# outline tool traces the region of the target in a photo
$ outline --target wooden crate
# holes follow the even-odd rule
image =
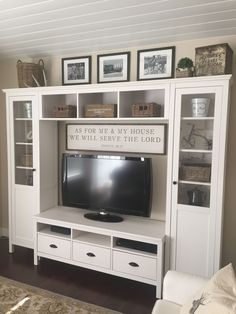
[[[115,104],[87,104],[86,106],[85,104],[84,117],[87,118],[112,118],[117,116],[117,105]]]
[[[161,111],[161,105],[160,105],[156,103],[145,103],[141,104],[132,104],[132,117],[160,117]]]
[[[179,175],[181,180],[190,181],[206,182],[210,182],[211,176],[211,165],[207,163],[195,163],[197,164],[192,163],[190,164],[182,164],[180,168],[180,173]]]
[[[70,105],[65,105],[63,106],[55,106],[53,110],[52,115],[55,118],[69,118],[76,117],[76,106]]]
[[[232,73],[233,51],[227,43],[212,45],[211,46],[199,47],[195,49],[195,66],[196,76],[219,75],[228,74]]]

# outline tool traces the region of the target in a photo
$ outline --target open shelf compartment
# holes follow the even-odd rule
[[[73,94],[62,94],[46,95],[42,95],[42,118],[53,118],[58,119],[63,118],[61,119],[68,118],[77,118],[77,94],[75,93]]]
[[[110,248],[111,248],[111,237],[105,235],[87,232],[77,230],[73,230],[73,235],[72,237],[73,241],[99,246]]]
[[[137,104],[145,105],[146,104],[151,103],[155,103],[159,105],[160,107],[159,114],[155,116],[152,117],[155,118],[160,117],[164,117],[165,92],[165,91],[161,89],[151,89],[149,90],[128,91],[124,91],[120,92],[119,102],[120,104],[120,118],[147,118],[147,116],[137,116],[133,117],[132,114],[132,105]]]

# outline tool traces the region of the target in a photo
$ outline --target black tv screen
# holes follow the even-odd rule
[[[151,158],[140,158],[117,156],[85,155],[79,155],[63,154],[63,170],[62,191],[63,205],[81,208],[99,212],[109,212],[149,217],[150,216],[152,183]]]

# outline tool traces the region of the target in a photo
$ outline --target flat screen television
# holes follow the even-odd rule
[[[152,192],[152,170],[150,158],[142,158],[118,156],[88,155],[72,154],[63,154],[62,181],[62,198],[64,206],[76,207],[93,211],[85,214],[85,218],[110,222],[116,222],[124,220],[119,216],[111,213],[124,214],[149,217],[150,215]]]

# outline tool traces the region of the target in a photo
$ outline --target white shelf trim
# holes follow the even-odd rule
[[[212,184],[209,182],[203,182],[193,181],[179,180],[181,181],[177,181],[181,184],[185,184],[198,185],[202,185],[209,186]]]
[[[212,153],[212,150],[208,150],[196,149],[180,149],[180,152],[184,152],[197,153]]]

